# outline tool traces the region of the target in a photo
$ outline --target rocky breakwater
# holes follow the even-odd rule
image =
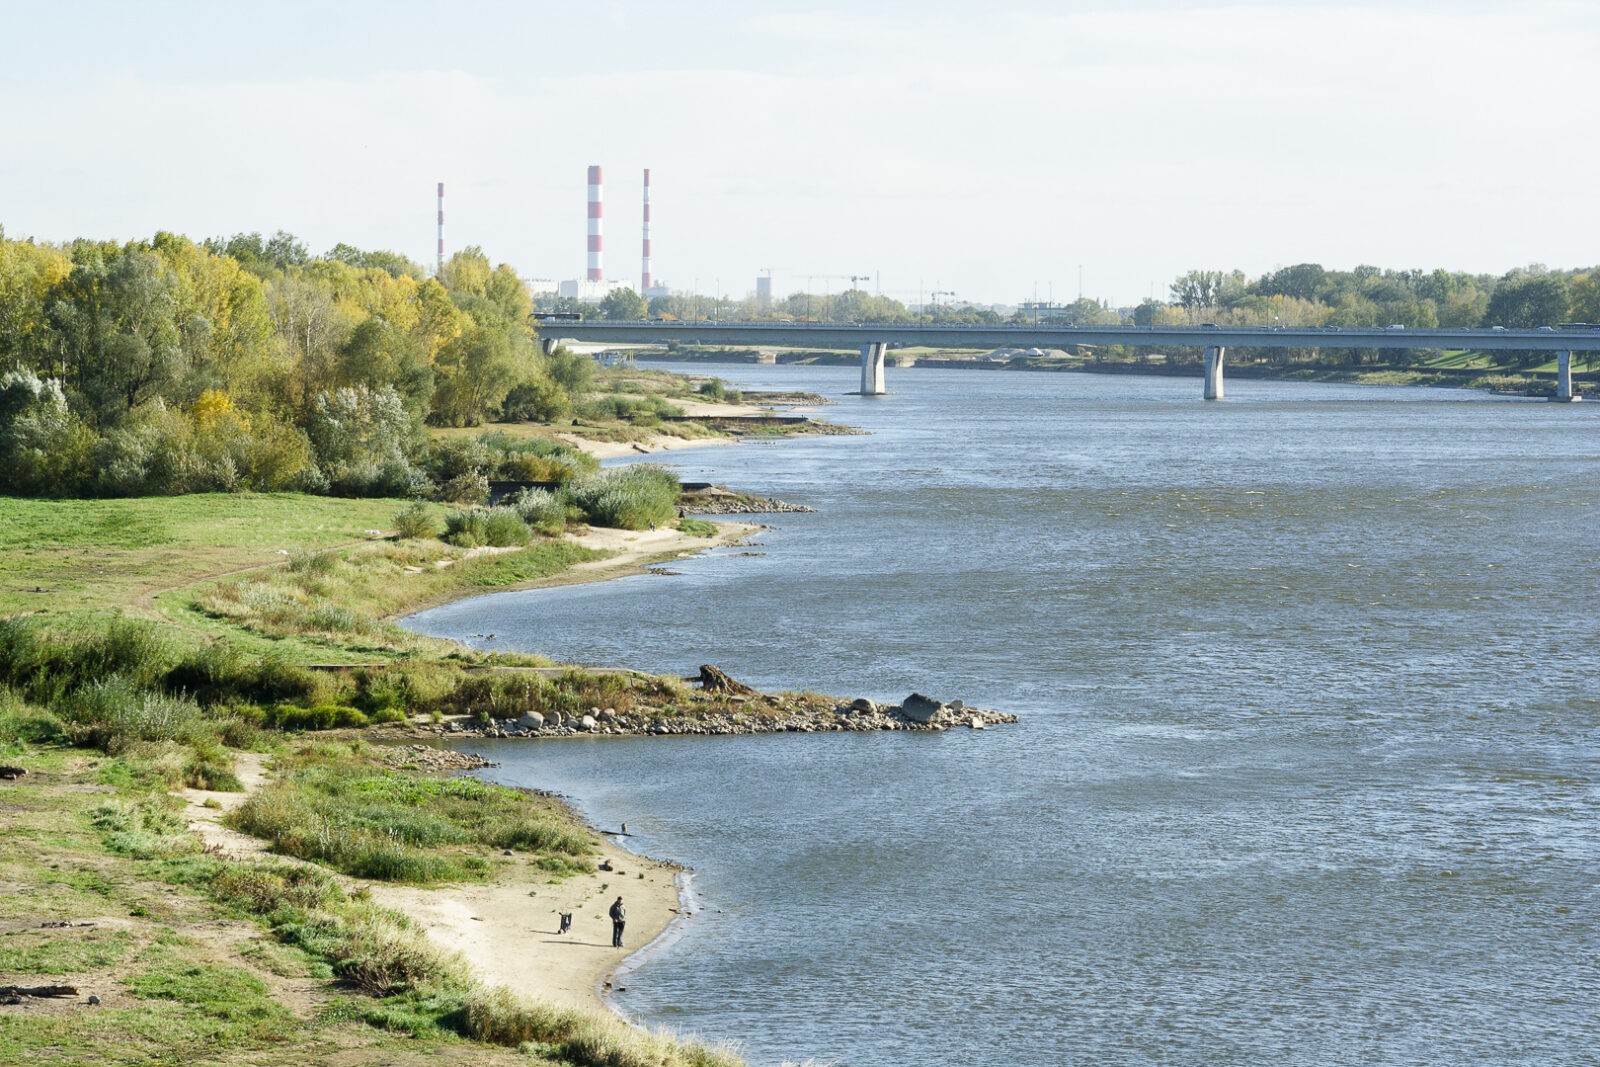
[[[684,492],[680,500],[680,506],[685,512],[700,515],[721,515],[813,512],[814,508],[744,492],[730,490],[722,486],[712,485]]]
[[[958,728],[977,729],[1017,722],[1017,715],[969,707],[959,700],[945,702],[915,692],[898,704],[880,704],[865,698],[843,701],[814,694],[763,694],[737,683],[712,667],[702,667],[702,700],[690,706],[637,707],[625,710],[594,707],[583,713],[563,714],[526,713],[515,719],[451,720],[434,729],[444,735],[504,738],[541,738],[595,736],[684,735],[729,735],[770,733],[853,732],[908,730],[935,732]]]

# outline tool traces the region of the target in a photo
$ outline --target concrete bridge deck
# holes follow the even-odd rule
[[[1227,348],[1364,348],[1425,350],[1548,351],[1558,355],[1557,400],[1572,400],[1570,364],[1571,352],[1600,352],[1600,327],[1519,329],[1304,328],[1246,328],[1203,325],[1179,327],[971,326],[916,323],[830,324],[826,323],[596,321],[547,321],[539,324],[547,346],[568,339],[581,342],[652,344],[675,342],[684,344],[859,349],[862,354],[862,394],[882,394],[884,356],[889,344],[960,348],[1107,346],[1118,345],[1140,348],[1200,347],[1206,349],[1205,399],[1221,399],[1224,353]]]

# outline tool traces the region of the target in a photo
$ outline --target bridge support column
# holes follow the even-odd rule
[[[1558,402],[1572,402],[1583,399],[1573,391],[1571,367],[1571,350],[1562,350],[1557,353],[1557,372],[1556,391],[1551,400]]]
[[[885,394],[885,356],[888,344],[881,342],[872,342],[861,346],[862,365],[860,394],[864,396],[876,396]]]
[[[1208,346],[1205,352],[1205,363],[1203,400],[1224,400],[1224,364],[1225,346]]]

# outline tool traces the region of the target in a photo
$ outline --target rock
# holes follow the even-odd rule
[[[854,700],[850,703],[849,708],[852,712],[859,714],[876,714],[879,710],[877,704],[869,698],[862,697]]]
[[[537,712],[531,711],[521,716],[516,723],[522,728],[526,730],[538,730],[543,728],[545,721],[544,716]]]
[[[921,724],[929,724],[946,709],[944,704],[919,693],[913,693],[901,704],[901,711],[908,720]]]
[[[90,1005],[98,1005],[101,1003],[101,999],[96,995],[90,995],[87,999],[87,1003]]]
[[[591,731],[597,726],[597,721],[593,715],[585,715],[579,722],[579,729],[586,731]]]
[[[969,728],[976,730],[986,729],[986,725],[981,717],[977,716],[973,716],[969,721]]]
[[[724,672],[712,665],[702,665],[697,679],[704,691],[755,696],[760,695],[755,689],[733,679]]]
[[[952,700],[946,706],[950,711],[959,713],[966,707],[963,701],[959,700]]]

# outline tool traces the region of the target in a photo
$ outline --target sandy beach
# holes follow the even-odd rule
[[[514,861],[493,883],[428,889],[385,884],[370,887],[374,901],[408,914],[432,940],[461,953],[484,981],[567,1007],[608,1008],[599,996],[601,986],[627,957],[657,938],[679,914],[678,866],[637,856],[607,841],[602,854],[614,870],[556,880],[549,873]],[[628,912],[623,949],[612,948],[608,908],[619,894]],[[565,935],[557,932],[561,912],[572,913],[572,927]]]

